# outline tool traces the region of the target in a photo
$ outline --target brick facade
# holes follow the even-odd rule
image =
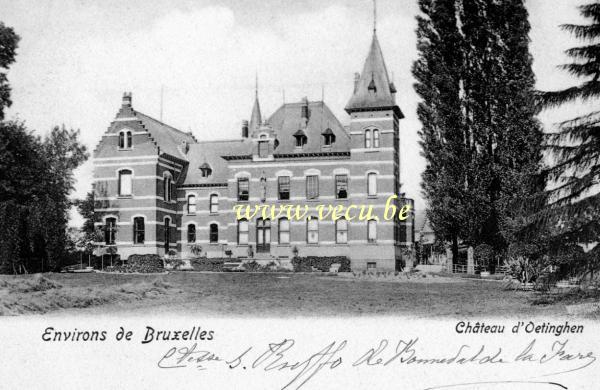
[[[191,256],[192,246],[201,247],[204,254],[210,257],[222,257],[270,259],[290,259],[296,249],[300,256],[349,256],[354,271],[370,267],[392,270],[400,268],[402,248],[412,247],[414,231],[412,213],[408,221],[385,221],[381,218],[387,197],[400,193],[399,166],[399,121],[404,116],[395,102],[395,88],[389,79],[375,34],[362,74],[356,76],[354,93],[346,107],[350,125],[344,128],[324,102],[303,101],[283,105],[266,120],[262,118],[257,94],[250,121],[243,121],[240,139],[225,141],[197,141],[192,134],[179,131],[133,109],[131,94],[125,94],[121,108],[94,152],[95,223],[105,231],[105,240],[98,245],[116,245],[123,259],[132,254],[152,253],[164,255],[168,248],[184,258]],[[372,205],[380,220],[372,224],[370,235],[367,221],[334,222],[329,219],[316,222],[254,219],[240,225],[234,213],[234,205],[279,205]],[[399,199],[394,203],[398,208],[411,199]]]

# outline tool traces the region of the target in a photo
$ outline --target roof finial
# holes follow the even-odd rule
[[[373,33],[376,34],[377,24],[377,5],[376,0],[373,0]]]

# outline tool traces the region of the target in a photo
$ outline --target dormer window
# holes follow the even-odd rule
[[[258,144],[258,156],[261,158],[267,158],[269,154],[269,142],[267,141],[259,141]]]
[[[296,148],[302,148],[306,145],[307,141],[307,137],[303,130],[298,130],[295,134],[294,132],[294,136],[296,140]]]
[[[324,138],[324,146],[332,146],[335,141],[335,135],[331,129],[329,128],[327,128],[322,134]]]
[[[210,165],[206,163],[203,163],[200,167],[201,175],[204,179],[205,178],[209,177],[212,173],[212,169]]]
[[[131,149],[132,147],[132,132],[128,130],[126,132],[125,130],[119,132],[119,149]]]

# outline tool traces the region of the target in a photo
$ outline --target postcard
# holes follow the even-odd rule
[[[412,390],[597,389],[600,382],[600,47],[600,0],[293,0],[14,1],[0,0],[0,387],[11,389],[407,389]]]

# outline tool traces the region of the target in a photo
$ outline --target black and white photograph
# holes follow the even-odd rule
[[[208,389],[535,389],[596,389],[600,379],[600,163],[600,0],[22,0],[0,0],[0,336],[2,389],[155,389],[175,386]]]

